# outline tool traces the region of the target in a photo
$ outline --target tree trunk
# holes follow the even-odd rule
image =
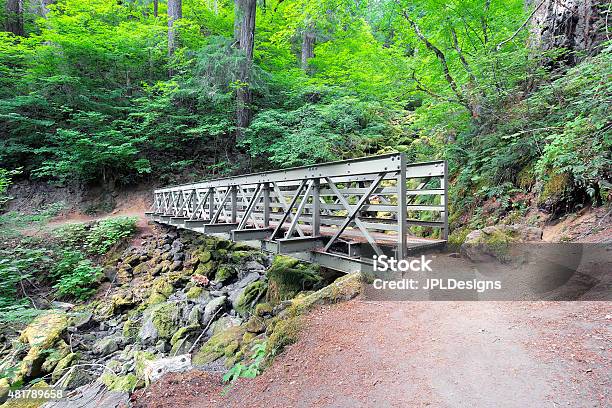
[[[159,1],[157,0],[153,0],[153,13],[155,18],[159,17],[158,16],[158,11]]]
[[[256,0],[235,0],[235,19],[234,30],[236,47],[242,51],[244,59],[240,65],[238,74],[241,85],[237,91],[237,106],[236,113],[237,129],[236,136],[239,138],[243,136],[243,130],[250,124],[251,118],[251,114],[250,105],[252,101],[252,93],[250,87],[250,75],[253,59],[253,55],[255,28],[256,6]]]
[[[529,45],[543,51],[547,51],[559,48],[563,48],[570,51],[563,57],[563,61],[573,66],[580,60],[581,54],[594,54],[600,49],[599,45],[606,39],[605,30],[606,23],[605,17],[608,7],[605,0],[526,0],[526,5],[531,8],[536,7],[543,1],[542,5],[536,10],[531,21]]]
[[[178,19],[182,18],[182,0],[168,0],[167,6],[168,10],[168,56],[170,57],[173,55],[178,43],[178,36],[174,24]]]
[[[6,5],[6,31],[7,31],[19,36],[24,36],[24,24],[23,15],[24,9],[23,0],[7,0]]]
[[[301,66],[304,71],[308,70],[308,60],[314,56],[314,47],[316,38],[314,33],[310,27],[305,29],[302,37],[301,58]]]

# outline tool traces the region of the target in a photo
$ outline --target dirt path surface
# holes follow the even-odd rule
[[[239,381],[224,397],[219,378],[210,374],[195,372],[168,375],[136,397],[135,406],[158,407],[471,407],[604,407],[612,405],[612,352],[612,307],[609,302],[369,302],[356,300],[319,309],[307,315],[300,341],[287,349],[259,378]]]

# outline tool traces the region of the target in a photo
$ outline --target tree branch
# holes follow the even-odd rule
[[[453,43],[454,47],[458,54],[459,58],[467,73],[472,83],[477,84],[477,81],[474,75],[472,70],[464,56],[463,52],[459,44],[456,32],[453,26],[450,24],[450,30],[452,35]]]
[[[461,93],[457,84],[451,74],[447,61],[443,52],[426,38],[421,31],[418,25],[417,25],[404,10],[403,15],[408,22],[419,39],[424,43],[427,48],[435,54],[443,69],[445,78],[460,104],[467,108],[471,112],[469,105]]]
[[[535,14],[540,8],[547,0],[542,0],[538,5],[530,14],[528,17],[518,29],[508,38],[504,40],[497,44],[496,49],[498,51],[500,50],[502,46],[510,41],[512,41],[519,33],[528,23]]]

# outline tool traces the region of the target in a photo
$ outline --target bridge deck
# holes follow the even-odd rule
[[[399,258],[404,258],[417,251],[444,245],[448,235],[446,163],[442,161],[408,164],[403,154],[386,155],[228,178],[165,188],[154,191],[154,203],[147,217],[158,222],[209,234],[224,234],[232,240],[255,242],[260,248],[277,253],[284,253],[347,272],[368,269],[373,255],[387,254]]]

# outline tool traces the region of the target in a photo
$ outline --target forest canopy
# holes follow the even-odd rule
[[[153,0],[44,0],[35,2],[6,0],[0,18],[6,24],[0,38],[0,167],[6,171],[21,170],[21,176],[59,183],[76,181],[112,185],[154,180],[165,183],[240,172],[294,166],[392,151],[405,152],[412,161],[447,158],[453,177],[452,202],[460,208],[477,208],[478,202],[492,198],[508,201],[514,194],[536,192],[543,201],[600,203],[610,199],[611,49],[602,25],[591,27],[595,37],[586,46],[573,48],[538,34],[537,18],[553,3],[516,0],[420,0],[416,1],[288,0],[259,1],[251,0]],[[593,2],[595,12],[605,13],[604,2]]]

